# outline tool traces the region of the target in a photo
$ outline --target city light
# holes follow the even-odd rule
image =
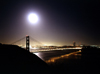
[[[47,60],[46,59],[46,63],[50,63],[54,62],[59,59],[62,58],[67,58],[71,55],[76,55],[74,56],[78,55],[81,56],[81,54],[76,54],[82,51],[80,49],[79,51],[73,52],[59,56],[51,58]]]

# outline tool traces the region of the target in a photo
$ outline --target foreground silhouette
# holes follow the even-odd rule
[[[63,62],[60,58],[60,62],[61,62],[63,63],[59,63],[59,62],[54,65],[51,65],[49,66],[43,61],[35,55],[31,53],[24,49],[14,45],[8,45],[0,44],[0,74],[42,74],[40,73],[47,74],[74,74],[72,73],[79,74],[88,74],[92,73],[96,74],[100,74],[100,69],[99,71],[100,63],[100,49],[98,48],[84,47],[82,50],[81,55],[82,53],[81,59],[63,59]]]
[[[31,53],[24,49],[14,45],[8,45],[0,44],[0,74],[38,74],[42,73],[45,74],[49,74],[47,73],[51,74],[51,70],[47,64],[35,55]]]

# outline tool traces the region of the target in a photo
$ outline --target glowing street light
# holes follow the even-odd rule
[[[38,16],[36,14],[32,13],[30,15],[29,13],[28,20],[32,23],[36,23],[38,20]]]

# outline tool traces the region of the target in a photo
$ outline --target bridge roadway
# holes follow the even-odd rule
[[[55,49],[47,48],[32,48],[31,47],[30,52],[34,53],[37,52],[49,51],[60,50],[61,50],[74,49],[83,49],[81,48],[53,48]]]

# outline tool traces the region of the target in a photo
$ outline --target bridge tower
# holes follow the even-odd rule
[[[26,50],[28,50],[29,52],[30,48],[29,41],[29,37],[30,36],[26,35]]]
[[[73,46],[75,47],[76,46],[76,42],[74,40],[73,42]]]

